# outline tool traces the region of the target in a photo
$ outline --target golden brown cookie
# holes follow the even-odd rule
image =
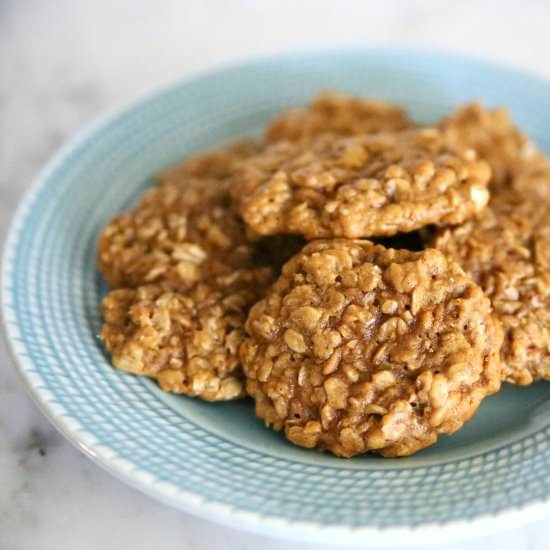
[[[403,129],[411,125],[404,111],[397,107],[381,101],[362,99],[335,93],[324,93],[319,96],[303,109],[294,109],[284,112],[272,122],[266,133],[267,141],[271,143],[284,140],[291,141],[309,141],[313,138],[323,133],[330,133],[345,136],[360,134]]]
[[[98,263],[100,271],[112,287],[132,287],[161,281],[170,283],[179,288],[188,288],[197,282],[219,273],[226,273],[247,263],[253,255],[253,244],[247,236],[247,230],[237,210],[231,203],[225,183],[214,180],[189,179],[186,184],[169,183],[152,188],[146,192],[139,204],[132,210],[115,218],[102,232],[98,246]]]
[[[242,372],[237,353],[249,307],[258,300],[276,277],[281,266],[303,243],[287,237],[252,238],[230,200],[225,182],[213,179],[185,179],[166,182],[149,190],[136,208],[112,221],[101,235],[98,254],[100,270],[111,285],[118,288],[105,298],[102,306],[105,322],[101,335],[116,367],[129,372],[156,378],[162,389],[210,400],[225,400],[243,396]]]
[[[102,302],[102,312],[105,320],[101,336],[116,368],[136,374],[156,378],[162,390],[199,397],[211,401],[235,399],[244,396],[244,382],[237,350],[243,338],[244,326],[249,307],[260,298],[273,278],[272,269],[265,267],[239,270],[202,281],[182,293],[162,283],[112,291]]]
[[[536,146],[512,123],[506,110],[502,108],[488,110],[478,103],[470,103],[458,108],[452,114],[441,121],[439,126],[449,144],[455,148],[472,148],[476,150],[479,157],[488,161],[492,169],[493,181],[496,185],[507,183],[514,174],[517,163],[536,154]]]
[[[243,217],[253,230],[262,235],[284,233],[304,235],[306,239],[337,237],[350,238],[391,235],[414,230],[431,223],[456,224],[479,212],[487,203],[490,172],[486,164],[477,160],[472,150],[462,154],[454,153],[447,148],[440,133],[432,128],[340,138],[325,134],[308,143],[283,142],[272,145],[240,166],[235,175],[231,192],[240,205]]]
[[[237,141],[205,153],[193,156],[185,161],[160,172],[156,177],[157,182],[161,185],[166,184],[171,184],[186,185],[189,179],[211,179],[223,181],[230,177],[238,164],[252,155],[258,153],[262,147],[260,143],[249,140],[247,141]]]
[[[388,249],[367,241],[329,240],[310,243],[284,266],[282,274],[264,299],[251,309],[246,325],[249,336],[240,349],[249,394],[256,400],[256,415],[277,430],[284,430],[288,440],[302,447],[327,449],[342,457],[372,451],[388,456],[408,455],[436,442],[438,434],[455,432],[471,417],[484,397],[498,390],[500,383],[499,348],[503,334],[491,315],[489,301],[480,288],[453,262],[434,249],[418,252]]]
[[[469,221],[461,226],[440,231],[432,244],[460,264],[479,284],[491,300],[494,311],[504,327],[505,335],[501,353],[503,377],[505,381],[525,385],[540,379],[550,380],[550,203],[526,192],[502,187],[492,193],[489,207],[477,219]],[[546,184],[550,186],[550,176]]]
[[[191,158],[157,175],[158,185],[148,190],[136,207],[112,220],[101,233],[98,245],[98,267],[105,278],[112,287],[130,287],[162,281],[168,282],[181,289],[214,274],[245,266],[254,251],[251,241],[255,238],[247,229],[231,200],[228,191],[230,177],[236,165],[261,149],[257,143],[243,140]]]
[[[541,200],[546,203],[550,203],[550,159],[541,153],[539,153],[516,164],[513,177],[510,182],[509,186],[517,191],[517,192],[535,202]]]

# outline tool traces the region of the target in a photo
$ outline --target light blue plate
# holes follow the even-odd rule
[[[550,404],[550,384],[540,383],[528,388],[507,387],[483,403],[476,417],[459,433],[408,459],[391,460],[369,455],[347,460],[294,447],[254,419],[252,403],[211,404],[159,392],[154,383],[112,369],[97,337],[101,322],[97,308],[105,289],[94,266],[97,234],[111,216],[128,207],[151,182],[151,176],[160,169],[231,138],[258,133],[276,113],[293,105],[302,104],[325,88],[385,99],[405,106],[417,121],[431,123],[461,102],[473,99],[509,106],[515,119],[543,149],[550,152],[550,85],[521,73],[471,59],[434,53],[386,50],[338,50],[307,53],[248,63],[170,87],[110,116],[65,147],[44,170],[18,210],[7,242],[2,273],[2,308],[8,340],[18,368],[39,405],[57,427],[94,460],[120,478],[143,491],[183,509],[232,526],[280,536],[328,542],[367,544],[415,543],[480,535],[550,515]]]

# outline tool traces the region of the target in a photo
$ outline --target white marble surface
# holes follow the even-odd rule
[[[496,1],[405,0],[378,2],[338,0],[329,2],[321,0],[263,2],[252,0],[162,0],[0,0],[0,244],[15,205],[34,174],[53,151],[77,129],[105,109],[143,91],[218,64],[260,54],[305,47],[365,43],[441,48],[474,53],[550,76],[550,3],[544,0]],[[120,549],[155,550],[226,548],[230,550],[314,548],[309,546],[285,543],[212,525],[164,506],[119,483],[80,454],[51,427],[28,398],[0,342],[0,550]],[[450,550],[476,550],[493,546],[505,550],[546,550],[550,545],[550,521],[480,540],[445,546]]]

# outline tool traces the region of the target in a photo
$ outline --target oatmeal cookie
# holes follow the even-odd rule
[[[203,154],[196,155],[179,164],[165,170],[156,175],[156,180],[160,185],[169,184],[175,184],[186,185],[190,178],[210,179],[223,181],[230,177],[238,164],[252,155],[257,153],[263,148],[261,144],[250,140],[244,141],[235,142]]]
[[[284,140],[291,141],[308,141],[322,133],[331,133],[344,136],[349,136],[359,134],[403,129],[411,125],[402,109],[384,102],[357,98],[341,94],[325,93],[316,98],[310,105],[302,109],[292,109],[282,114],[273,121],[266,133],[267,141],[271,143]]]
[[[486,163],[477,160],[473,151],[458,154],[447,148],[439,131],[431,129],[422,129],[339,138],[325,134],[306,144],[282,142],[270,146],[241,165],[235,174],[231,191],[234,198],[239,201],[243,218],[259,234],[287,233],[304,235],[306,239],[337,237],[354,238],[372,236],[386,236],[414,230],[431,223],[456,224],[480,211],[487,204],[490,170]]]
[[[270,267],[240,270],[204,281],[183,292],[161,283],[143,286],[132,289],[117,289],[108,294],[101,305],[105,322],[101,336],[116,368],[129,372],[155,378],[162,390],[199,397],[211,401],[235,399],[244,396],[244,382],[237,350],[243,338],[244,324],[249,307],[263,296],[265,289],[274,276]]]
[[[492,180],[497,185],[507,183],[514,174],[518,162],[531,157],[536,154],[536,147],[511,121],[507,111],[501,108],[488,110],[478,103],[472,103],[460,107],[448,117],[444,118],[439,125],[449,145],[455,148],[474,148],[480,157],[488,161],[492,170]]]
[[[232,204],[228,191],[230,176],[238,163],[260,150],[260,145],[251,141],[241,141],[194,157],[157,175],[157,185],[146,192],[137,206],[128,212],[113,219],[102,232],[98,245],[98,267],[107,282],[114,287],[132,287],[167,280],[179,288],[192,286],[199,278],[221,271],[243,266],[243,259],[251,256],[251,234],[242,221],[239,212]]]
[[[251,309],[246,325],[249,336],[241,346],[240,353],[250,395],[256,400],[256,415],[277,430],[284,430],[288,440],[303,447],[325,449],[346,457],[371,450],[386,456],[408,455],[436,442],[438,434],[455,432],[471,417],[484,397],[498,390],[500,383],[499,347],[502,339],[501,329],[491,315],[489,300],[482,291],[456,264],[434,249],[417,252],[387,249],[370,241],[336,240],[311,242],[284,266],[282,274],[265,297]]]
[[[276,277],[281,266],[303,244],[294,238],[281,236],[259,238],[246,227],[228,193],[228,158],[236,159],[236,146],[228,153],[229,149],[190,160],[172,173],[160,177],[160,184],[147,191],[139,204],[129,212],[114,219],[102,232],[98,248],[98,262],[100,270],[110,285],[119,289],[110,293],[103,302],[104,325],[101,336],[117,368],[157,379],[162,389],[210,400],[227,400],[243,395],[242,371],[236,350],[242,338],[244,321],[251,305],[264,295],[265,289]],[[243,155],[249,146],[240,145]]]
[[[524,196],[528,196],[531,201],[543,200],[546,203],[550,203],[550,159],[541,153],[540,153],[522,161],[515,166],[514,175],[509,186]]]
[[[441,230],[436,236],[433,245],[458,262],[479,284],[492,301],[493,310],[502,323],[505,336],[501,352],[503,380],[525,386],[538,379],[550,379],[550,203],[528,193],[520,192],[513,188],[502,188],[492,193],[489,206],[479,217],[455,228]]]
[[[247,234],[247,230],[237,210],[231,203],[225,183],[211,180],[190,179],[186,185],[170,183],[152,188],[145,193],[140,203],[132,210],[114,219],[102,232],[98,246],[98,263],[101,273],[112,287],[132,287],[161,281],[168,282],[180,289],[190,287],[198,281],[222,272],[228,273],[235,268],[244,266],[253,255],[253,245]]]

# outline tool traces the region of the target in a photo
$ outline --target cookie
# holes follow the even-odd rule
[[[472,150],[456,154],[446,146],[440,132],[432,129],[415,130],[365,135],[345,138],[323,135],[308,143],[281,142],[270,146],[241,165],[235,174],[231,190],[232,196],[239,202],[243,218],[255,232],[265,235],[283,233],[303,235],[307,239],[338,237],[354,238],[372,236],[388,236],[417,229],[430,223],[457,224],[478,212],[487,204],[490,170],[485,163],[477,160]]]
[[[163,281],[171,283],[179,289],[191,286],[200,278],[242,267],[255,251],[251,243],[256,237],[249,232],[232,202],[228,192],[231,175],[238,164],[260,150],[261,146],[254,141],[239,141],[191,158],[156,175],[157,185],[146,192],[136,207],[112,220],[101,233],[98,244],[98,268],[111,287],[131,287]]]
[[[276,430],[283,430],[290,441],[302,447],[326,449],[345,457],[371,451],[387,456],[409,455],[435,442],[439,434],[454,433],[473,415],[482,399],[498,390],[500,385],[499,349],[502,335],[491,314],[489,301],[480,288],[453,262],[448,261],[442,253],[432,249],[421,252],[387,249],[370,241],[335,240],[311,242],[284,266],[282,274],[264,299],[251,309],[246,325],[248,336],[240,351],[249,394],[255,399],[257,416]]]
[[[502,188],[492,193],[489,206],[477,219],[469,221],[461,226],[440,231],[432,244],[460,264],[480,285],[491,300],[494,312],[503,325],[505,336],[501,352],[503,379],[508,382],[525,385],[540,379],[550,380],[550,203],[524,190],[520,192],[513,188]],[[550,187],[550,177],[546,183]]]
[[[404,111],[398,107],[380,101],[357,98],[341,94],[325,93],[317,97],[305,108],[286,111],[275,119],[271,124],[266,133],[267,141],[272,143],[285,140],[294,142],[301,141],[309,141],[313,138],[323,133],[330,133],[345,136],[360,134],[403,129],[411,125]]]
[[[162,171],[156,175],[156,180],[160,185],[169,184],[186,185],[189,179],[201,179],[225,181],[230,177],[238,164],[252,155],[258,153],[262,147],[260,143],[250,140],[244,140],[231,143],[203,154],[195,155],[181,163]]]
[[[515,165],[513,177],[509,185],[519,193],[524,196],[528,196],[530,201],[542,201],[545,203],[550,203],[550,159],[540,152],[531,157],[522,161]]]
[[[506,110],[502,108],[488,110],[478,103],[471,103],[460,107],[454,112],[439,123],[439,127],[443,133],[448,144],[454,148],[472,148],[476,150],[479,157],[485,159],[490,164],[492,171],[492,179],[495,185],[505,184],[514,176],[518,162],[536,155],[536,146],[512,122]]]
[[[170,285],[160,283],[129,289],[117,289],[108,294],[102,302],[104,321],[101,336],[116,368],[136,374],[151,377],[157,380],[161,389],[213,401],[236,399],[244,395],[243,377],[237,350],[243,338],[245,320],[250,306],[262,297],[267,286],[273,280],[273,271],[267,267],[238,270],[201,281],[184,292],[176,290]]]
[[[242,371],[237,352],[249,308],[260,298],[276,277],[281,266],[303,243],[292,238],[282,237],[259,238],[250,234],[230,200],[226,183],[213,179],[190,179],[166,181],[148,191],[136,208],[112,221],[100,237],[98,257],[100,270],[110,284],[118,289],[107,295],[102,304],[104,323],[101,336],[116,368],[157,379],[162,389],[210,400],[226,400],[244,396]]]
[[[221,273],[230,273],[233,269],[244,266],[253,254],[253,245],[237,209],[231,203],[225,183],[214,180],[190,179],[185,185],[172,182],[152,188],[146,192],[138,205],[130,211],[117,217],[103,230],[98,243],[98,266],[103,276],[112,287],[134,287],[161,281],[170,283],[178,289],[189,288],[199,280]]]

